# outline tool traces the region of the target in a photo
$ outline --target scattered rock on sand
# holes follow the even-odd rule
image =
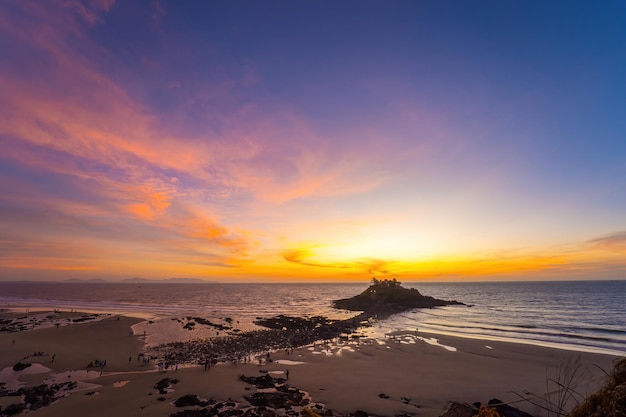
[[[263,375],[265,376],[255,377],[251,376],[249,377],[244,375],[240,375],[239,379],[245,382],[255,386],[260,389],[271,388],[275,387],[276,384],[283,384],[286,380],[282,378],[274,378],[268,374]]]
[[[170,389],[171,385],[179,383],[177,379],[167,378],[163,378],[163,379],[157,382],[154,387],[160,394],[166,394],[168,389]]]
[[[478,407],[474,406],[481,403],[474,403],[474,405],[470,405],[465,403],[452,402],[440,417],[463,417],[484,416],[496,415],[500,417],[533,417],[533,416],[516,408],[504,403],[497,399],[491,399],[486,406]]]
[[[516,408],[504,403],[498,399],[493,399],[488,402],[486,407],[493,409],[502,417],[534,417],[529,414]]]

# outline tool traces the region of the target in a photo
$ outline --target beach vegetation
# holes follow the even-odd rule
[[[546,374],[546,407],[550,416],[561,417],[567,414],[566,410],[572,406],[578,405],[580,401],[584,400],[584,396],[575,389],[585,377],[584,369],[582,365],[580,355],[574,358],[570,357],[560,366],[556,370],[554,378]]]
[[[499,413],[493,408],[488,406],[483,406],[479,408],[478,413],[475,417],[501,417]]]
[[[527,393],[523,395],[513,392],[524,400],[545,411],[548,417],[626,417],[626,357],[617,360],[612,373],[608,374],[602,387],[596,392],[586,397],[576,389],[588,376],[586,370],[582,365],[581,357],[569,358],[556,368],[554,376],[550,376],[550,370],[546,370],[546,393],[543,397]]]
[[[578,404],[566,417],[621,417],[626,416],[626,358],[620,358],[615,364],[612,372],[608,375],[602,387],[596,392],[592,394]]]

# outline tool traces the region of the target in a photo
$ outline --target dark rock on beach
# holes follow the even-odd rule
[[[2,396],[21,397],[22,401],[19,403],[15,403],[0,411],[0,416],[6,416],[18,414],[25,410],[34,411],[38,409],[49,405],[62,395],[61,393],[73,390],[77,387],[77,383],[72,381],[58,384],[54,384],[48,385],[44,384],[32,387],[24,387],[14,391],[4,390]]]
[[[310,402],[304,398],[304,393],[296,388],[285,387],[281,389],[278,387],[276,392],[257,392],[252,395],[244,397],[251,405],[259,407],[269,407],[274,409],[287,408],[294,405],[299,406],[305,406]]]
[[[16,415],[21,413],[25,410],[25,406],[23,404],[19,403],[13,403],[6,407],[0,414],[0,415],[5,416],[11,416]]]
[[[316,316],[309,318],[304,318],[281,315],[269,318],[257,318],[254,323],[261,326],[271,329],[282,330],[309,330],[323,326],[326,326],[334,322],[322,316]]]
[[[30,363],[26,363],[18,362],[13,366],[13,370],[16,371],[21,371],[33,365]]]
[[[201,400],[197,395],[193,394],[189,394],[181,397],[174,401],[174,405],[177,407],[185,407],[196,406],[205,407],[209,405],[215,404],[215,400]]]
[[[307,393],[299,389],[289,386],[283,378],[273,378],[268,373],[260,377],[240,375],[239,379],[255,386],[264,391],[245,396],[239,401],[228,400],[224,402],[217,402],[213,399],[203,400],[194,394],[184,395],[175,401],[174,405],[178,407],[195,407],[191,409],[185,409],[170,415],[172,417],[204,417],[208,416],[225,417],[235,417],[239,416],[250,417],[275,417],[280,415],[296,417],[300,414],[304,416],[313,417],[319,416],[316,411],[323,412],[325,416],[332,416],[332,412],[327,413],[321,404],[311,403]],[[303,407],[300,413],[294,407]]]
[[[283,384],[286,380],[282,378],[274,378],[268,374],[263,375],[265,376],[257,377],[240,375],[239,379],[245,382],[255,386],[260,389],[271,388],[278,384]]]
[[[193,326],[197,323],[206,326],[212,327],[217,329],[218,330],[222,330],[224,331],[233,329],[232,328],[232,326],[226,326],[219,324],[214,323],[209,320],[200,317],[196,317],[188,316],[186,318],[188,321],[188,325]],[[232,319],[229,320],[227,319],[224,320],[230,323],[231,321],[232,323]]]
[[[464,403],[453,402],[449,404],[445,412],[439,417],[462,417],[487,416],[512,417],[533,417],[533,416],[523,411],[504,403],[498,399],[493,399],[488,402],[488,404],[480,407],[480,403],[475,403],[471,405]]]
[[[527,413],[509,405],[504,403],[498,399],[492,399],[488,402],[487,407],[493,409],[502,417],[534,417]]]
[[[444,413],[439,417],[473,417],[479,410],[474,407],[464,403],[452,402],[448,406]]]
[[[159,393],[160,394],[166,394],[168,389],[174,384],[175,384],[179,383],[177,379],[167,378],[163,378],[155,384],[154,389],[156,389]]]

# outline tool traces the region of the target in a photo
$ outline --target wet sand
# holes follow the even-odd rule
[[[143,346],[142,336],[129,335],[130,326],[137,323],[140,319],[112,316],[99,321],[13,333],[0,333],[0,370],[12,366],[18,361],[42,364],[51,371],[19,378],[28,386],[34,386],[55,374],[70,370],[86,369],[87,364],[95,360],[108,360],[101,376],[94,373],[83,389],[34,412],[36,416],[109,416],[113,415],[166,416],[179,411],[171,402],[187,393],[223,401],[230,399],[241,404],[243,396],[255,392],[255,388],[239,380],[239,375],[260,376],[262,371],[273,371],[276,376],[285,376],[284,371],[289,370],[288,384],[308,392],[316,403],[321,403],[336,414],[346,414],[363,409],[371,415],[390,416],[402,413],[423,416],[440,416],[449,401],[469,402],[485,402],[495,397],[539,416],[539,409],[514,394],[543,396],[546,391],[546,377],[553,377],[556,369],[569,359],[579,357],[586,374],[577,387],[582,394],[593,392],[603,380],[604,373],[597,367],[609,371],[614,360],[612,356],[577,352],[520,344],[459,338],[449,336],[406,333],[381,341],[340,342],[327,346],[319,345],[296,348],[290,355],[286,351],[271,352],[272,363],[222,364],[205,371],[202,366],[157,372],[154,365],[146,366],[136,359]],[[180,383],[172,385],[173,391],[161,395],[152,387],[164,377],[176,378]],[[0,404],[3,408],[15,401],[15,397],[1,397]],[[419,338],[437,338],[442,346],[430,344]],[[62,376],[79,379],[80,373],[69,373]],[[48,356],[29,356],[34,352],[45,352]],[[380,393],[390,398],[380,398]]]

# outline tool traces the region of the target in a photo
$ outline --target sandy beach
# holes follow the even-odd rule
[[[519,397],[537,398],[545,395],[550,386],[545,381],[556,376],[557,369],[567,361],[578,358],[584,373],[575,388],[582,394],[592,393],[602,383],[605,371],[610,372],[615,356],[584,353],[520,344],[470,339],[414,332],[397,334],[382,340],[343,341],[325,346],[320,344],[271,353],[271,362],[257,363],[219,364],[206,371],[200,366],[157,372],[155,364],[145,365],[137,359],[142,350],[143,337],[129,334],[130,329],[139,319],[116,316],[105,316],[96,321],[79,322],[71,325],[0,334],[0,368],[4,376],[27,386],[37,386],[50,377],[70,381],[82,380],[68,396],[33,412],[37,416],[109,416],[113,415],[168,416],[182,410],[171,403],[188,393],[220,402],[234,401],[234,408],[243,407],[243,397],[257,391],[255,387],[239,380],[239,375],[254,376],[270,375],[284,378],[289,370],[288,384],[307,392],[319,412],[330,410],[337,416],[364,410],[370,415],[391,416],[402,414],[425,416],[440,416],[450,401],[473,403],[498,398],[534,415],[540,415],[542,410]],[[153,386],[165,377],[179,380],[161,395]],[[20,361],[44,366],[33,366],[31,371],[14,372],[11,367]],[[0,397],[2,409],[17,401],[15,397]],[[87,368],[95,360],[107,362],[104,368]],[[77,318],[82,313],[71,313]]]

